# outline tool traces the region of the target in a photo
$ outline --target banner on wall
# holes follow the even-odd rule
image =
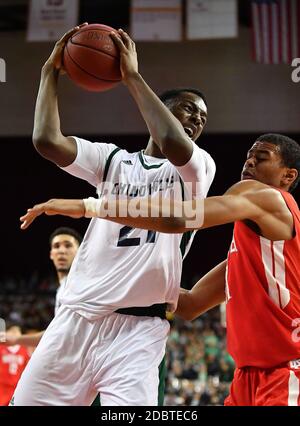
[[[266,64],[291,63],[292,59],[300,56],[300,0],[253,0],[251,5],[252,9],[252,54],[253,58],[256,62]]]
[[[33,42],[34,41],[55,41],[62,37],[65,32],[77,25],[78,21],[79,4],[79,0],[30,0],[30,7],[27,34],[27,41]]]
[[[136,41],[180,41],[182,38],[182,13],[181,0],[131,0],[131,36]]]
[[[186,14],[186,38],[189,40],[204,39],[233,38],[238,36],[238,23],[237,0],[187,0],[186,7],[187,7]]]

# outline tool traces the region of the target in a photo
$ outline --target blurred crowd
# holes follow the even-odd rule
[[[220,325],[220,309],[217,307],[192,322],[184,321],[178,318],[171,319],[171,329],[167,347],[167,373],[165,405],[170,406],[186,406],[223,405],[224,400],[229,392],[229,387],[233,377],[234,365],[233,360],[226,350],[226,329]]]
[[[169,317],[171,328],[167,346],[166,358],[167,362],[167,371],[165,401],[165,406],[193,406],[222,405],[229,391],[229,387],[233,377],[234,363],[231,357],[226,350],[226,330],[221,324],[219,307],[217,307],[192,322],[182,320],[174,316]],[[54,316],[54,303],[57,284],[55,277],[40,279],[37,275],[33,275],[30,280],[25,280],[13,278],[6,279],[0,282],[0,317],[10,322],[19,324],[24,332],[31,330],[42,330],[46,328]]]

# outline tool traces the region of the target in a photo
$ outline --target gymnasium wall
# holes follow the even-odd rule
[[[293,83],[291,79],[292,67],[288,65],[259,65],[252,62],[250,56],[250,32],[248,28],[241,27],[239,39],[201,41],[174,43],[137,43],[141,73],[154,90],[158,92],[177,86],[196,86],[203,90],[207,96],[209,104],[209,118],[206,130],[209,133],[236,133],[247,132],[260,133],[266,131],[296,132],[300,131],[299,113],[300,109],[300,83]],[[24,32],[0,32],[0,55],[7,63],[7,83],[0,83],[0,136],[30,136],[32,131],[34,108],[40,74],[40,68],[52,50],[53,43],[26,43]],[[78,89],[64,76],[59,87],[61,116],[63,131],[67,134],[141,134],[147,131],[137,109],[126,88],[121,85],[117,88],[102,94],[91,94]]]

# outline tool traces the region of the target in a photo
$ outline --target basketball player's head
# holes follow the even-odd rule
[[[21,335],[22,333],[21,327],[16,323],[12,322],[10,323],[6,323],[6,331],[8,332],[12,335],[17,337]]]
[[[82,239],[81,235],[75,230],[71,228],[67,227],[60,227],[55,230],[50,236],[49,240],[50,244],[50,259],[52,260],[57,272],[67,274],[69,271]]]
[[[259,137],[248,152],[247,158],[242,173],[242,180],[249,179],[254,179],[266,184],[291,192],[296,188],[300,179],[300,145],[292,139],[286,136],[278,134],[266,134]]]
[[[196,89],[187,87],[185,88],[181,88],[169,90],[164,92],[159,96],[161,100],[181,123],[189,137],[194,141],[199,137],[202,132],[207,120],[207,102],[203,93]]]

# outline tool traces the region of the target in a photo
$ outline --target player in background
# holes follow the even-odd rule
[[[12,344],[7,346],[5,345],[0,345],[0,406],[7,406],[12,398],[15,388],[20,378],[23,371],[29,360],[30,356],[26,347],[22,346],[19,344]],[[21,334],[21,328],[17,325],[11,324],[7,329],[7,330],[11,336],[15,336],[17,339]]]
[[[67,227],[59,227],[51,234],[49,239],[50,247],[50,258],[52,261],[56,271],[58,280],[58,287],[55,299],[55,315],[61,305],[61,301],[60,299],[66,285],[67,277],[76,254],[82,240],[81,235],[75,229]],[[45,330],[39,332],[28,334],[20,334],[7,332],[6,337],[6,345],[17,344],[27,346],[37,346],[43,335]]]
[[[197,201],[174,202],[169,215],[162,203],[156,200],[140,200],[138,206],[141,217],[107,217],[106,200],[54,200],[35,207],[22,219],[27,227],[35,217],[43,212],[64,214],[80,217],[93,211],[95,215],[124,224],[164,232],[179,232],[196,227],[207,228],[235,221],[233,237],[227,258],[206,275],[189,291],[182,289],[176,313],[185,319],[194,319],[202,313],[226,300],[227,334],[228,351],[237,365],[229,396],[225,401],[225,405],[300,405],[300,215],[299,208],[291,193],[300,181],[300,146],[293,140],[285,136],[276,134],[267,134],[259,137],[248,152],[242,173],[242,180],[228,189],[223,196],[207,198],[197,205],[203,207],[203,223],[193,226],[190,221],[196,218]],[[126,211],[129,207],[128,201],[115,201],[115,212]],[[189,207],[181,216],[175,216],[175,209],[182,206]],[[154,210],[155,217],[149,216],[149,203]],[[195,213],[187,216],[186,211]]]
[[[89,405],[99,391],[102,405],[158,405],[159,366],[163,358],[170,325],[166,319],[166,304],[170,304],[175,310],[178,299],[183,259],[194,235],[168,235],[152,232],[146,232],[94,219],[90,224],[68,277],[68,284],[62,298],[62,305],[33,355],[15,393],[15,405]],[[133,97],[151,134],[145,151],[132,154],[111,144],[94,143],[75,137],[66,137],[61,133],[57,95],[57,83],[62,64],[62,53],[66,40],[80,28],[76,27],[60,40],[43,68],[36,108],[33,141],[40,154],[58,165],[71,174],[86,180],[101,192],[108,189],[108,196],[136,197],[143,194],[153,196],[159,193],[166,197],[173,195],[179,199],[191,199],[196,196],[205,197],[215,175],[215,165],[210,155],[195,144],[195,140],[200,136],[207,119],[207,108],[204,96],[197,89],[187,88],[166,92],[161,101],[150,88],[139,73],[135,44],[123,30],[110,34],[120,50],[122,80]],[[50,369],[45,367],[59,356],[60,360],[58,368]],[[193,183],[189,187],[185,182]]]

